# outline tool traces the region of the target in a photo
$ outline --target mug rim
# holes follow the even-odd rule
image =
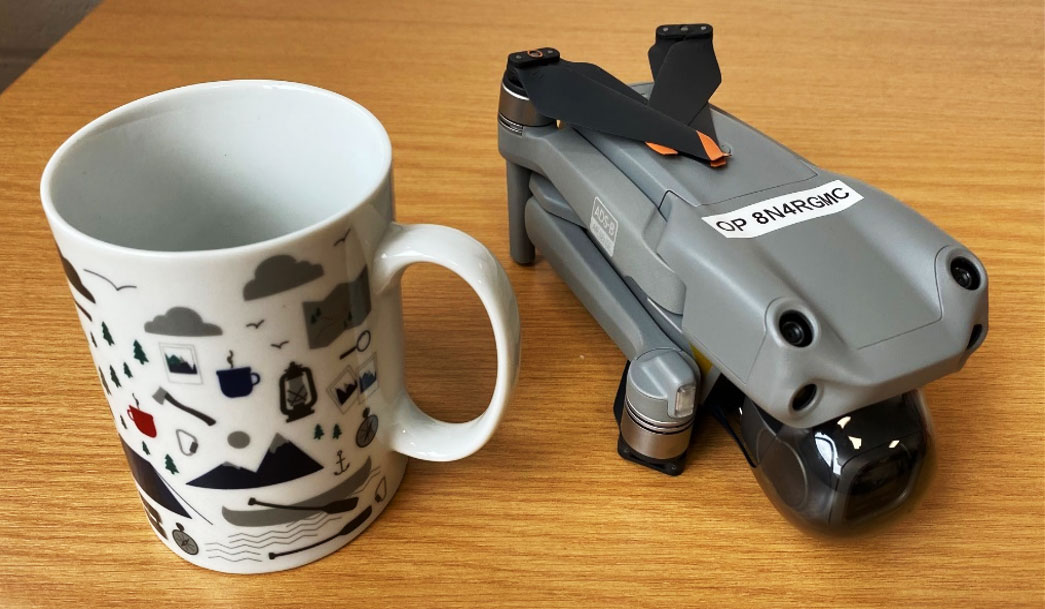
[[[288,243],[341,222],[364,202],[371,199],[388,181],[391,168],[391,144],[388,134],[380,120],[363,105],[341,94],[316,86],[289,81],[262,79],[236,79],[197,83],[165,90],[139,98],[110,110],[82,126],[64,141],[50,157],[41,176],[40,195],[45,214],[54,232],[60,230],[97,248],[108,250],[118,254],[165,258],[215,257],[247,252]],[[89,136],[119,121],[127,114],[180,97],[191,96],[214,89],[264,89],[277,88],[301,92],[334,100],[373,124],[377,129],[376,153],[382,169],[355,202],[339,212],[303,227],[280,235],[246,244],[212,249],[170,250],[153,250],[114,244],[86,233],[69,223],[56,208],[51,193],[54,176],[65,157],[74,146]]]

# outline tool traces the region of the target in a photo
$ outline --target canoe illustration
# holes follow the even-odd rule
[[[240,510],[223,507],[222,514],[225,520],[233,525],[245,527],[257,527],[272,526],[300,520],[322,512],[332,513],[345,511],[350,504],[354,507],[354,502],[349,502],[350,498],[362,489],[370,478],[372,471],[372,464],[369,457],[360,468],[351,474],[340,484],[326,492],[284,507]],[[251,503],[267,503],[260,498],[251,497]]]

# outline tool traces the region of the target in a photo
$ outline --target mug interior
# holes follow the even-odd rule
[[[80,233],[117,246],[167,252],[213,250],[252,244],[299,231],[344,213],[380,187],[390,168],[391,152],[388,137],[378,120],[360,105],[339,95],[306,85],[269,81],[233,81],[196,85],[159,93],[116,109],[84,127],[59,148],[43,173],[42,192],[45,209]]]

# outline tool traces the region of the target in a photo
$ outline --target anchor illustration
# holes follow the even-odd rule
[[[343,457],[342,450],[339,449],[337,452],[337,460],[340,470],[334,472],[334,475],[339,475],[343,473],[348,470],[348,464],[346,464]]]

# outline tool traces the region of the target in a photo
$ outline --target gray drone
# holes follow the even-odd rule
[[[655,82],[628,86],[594,64],[565,61],[554,48],[510,53],[499,96],[499,150],[506,160],[511,255],[518,264],[533,264],[536,247],[627,357],[614,409],[619,424],[618,451],[622,457],[670,475],[682,473],[697,413],[713,415],[733,435],[770,499],[791,521],[828,534],[862,530],[912,506],[934,467],[931,426],[919,386],[959,370],[987,333],[987,276],[983,265],[969,250],[897,199],[860,181],[818,168],[748,125],[707,102],[721,81],[710,24],[660,25],[648,57]]]

